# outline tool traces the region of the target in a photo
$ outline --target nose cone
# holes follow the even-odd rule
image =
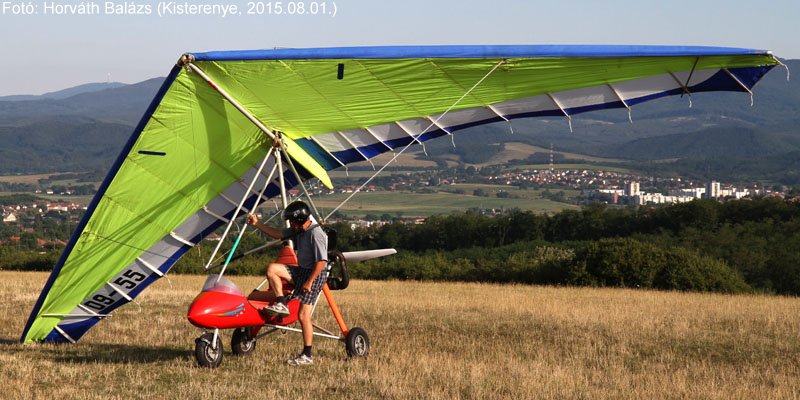
[[[189,307],[186,318],[194,325],[203,328],[222,328],[225,323],[220,322],[235,317],[243,313],[244,311],[246,299],[244,297],[231,294],[209,291],[199,293]]]

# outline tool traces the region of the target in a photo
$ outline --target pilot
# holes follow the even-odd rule
[[[313,223],[309,206],[301,201],[295,201],[288,205],[283,214],[284,219],[289,222],[290,228],[282,231],[268,226],[260,222],[254,214],[250,214],[247,223],[276,239],[292,239],[295,244],[299,266],[289,266],[278,263],[271,263],[267,270],[267,278],[276,296],[276,302],[264,309],[268,313],[278,316],[285,316],[290,313],[286,303],[290,297],[284,295],[281,279],[293,283],[295,288],[293,296],[299,299],[300,303],[298,318],[301,324],[304,348],[301,353],[287,361],[291,365],[296,366],[313,364],[312,346],[313,342],[313,328],[311,316],[316,300],[327,279],[327,235],[319,225]]]

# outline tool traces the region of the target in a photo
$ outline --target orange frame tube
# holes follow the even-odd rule
[[[339,326],[343,336],[347,335],[349,331],[344,321],[340,311],[337,305],[329,288],[327,282],[323,286],[322,290],[326,300],[329,305],[334,316]]]

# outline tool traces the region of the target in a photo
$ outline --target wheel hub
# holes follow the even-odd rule
[[[357,353],[357,354],[361,355],[365,354],[366,346],[366,341],[365,341],[363,336],[357,336],[354,341],[354,347]]]

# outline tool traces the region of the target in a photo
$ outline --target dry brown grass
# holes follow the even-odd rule
[[[504,145],[504,150],[495,155],[487,162],[476,164],[467,164],[481,167],[493,165],[504,164],[512,160],[523,160],[536,152],[549,154],[550,149],[519,142],[506,142]],[[421,149],[410,149],[398,157],[391,165],[395,167],[437,167],[436,162],[425,156]],[[594,157],[586,155],[561,151],[554,151],[555,154],[562,154],[567,158],[602,163],[617,163],[625,161],[618,159]],[[392,158],[395,154],[390,152],[378,156],[372,159],[373,163],[378,167],[382,166]],[[436,158],[447,160],[450,167],[459,165],[461,158],[457,155],[441,155]],[[351,164],[353,166],[370,167],[369,162],[365,161],[363,162]]]
[[[47,173],[47,174],[21,175],[0,175],[0,182],[13,183],[18,183],[37,184],[40,179],[44,179],[49,178],[52,174]]]
[[[263,338],[252,356],[237,358],[229,354],[229,331],[224,335],[226,352],[222,366],[214,371],[196,368],[192,353],[194,338],[200,333],[181,317],[204,279],[198,276],[172,276],[172,287],[162,279],[138,298],[144,308],[128,305],[94,328],[76,345],[21,345],[16,342],[46,274],[1,272],[0,374],[2,398],[378,398],[690,398],[797,398],[800,391],[800,299],[762,296],[730,296],[605,289],[587,289],[471,284],[354,281],[349,289],[335,293],[349,324],[366,328],[373,343],[368,359],[345,361],[343,344],[325,339],[315,341],[316,365],[300,369],[285,366],[285,359],[300,348],[299,334],[273,335]],[[260,277],[234,277],[242,289],[256,286]],[[323,325],[333,326],[323,300],[317,314]]]
[[[500,162],[506,162],[512,159],[524,159],[535,153],[542,153],[549,154],[550,150],[551,149],[543,147],[530,145],[525,143],[515,142],[505,143],[506,150],[501,154],[506,153],[505,158]],[[583,154],[554,150],[554,154],[560,154],[569,159],[583,160],[588,161],[602,163],[616,163],[625,162],[625,160],[610,158],[595,157]]]
[[[435,161],[424,156],[424,154],[421,149],[419,150],[410,149],[398,156],[390,166],[395,167],[436,167],[437,165]],[[348,165],[351,166],[367,167],[371,168],[373,164],[378,168],[382,167],[394,157],[396,153],[388,152],[377,156],[371,159],[372,164],[366,161],[350,164]]]

